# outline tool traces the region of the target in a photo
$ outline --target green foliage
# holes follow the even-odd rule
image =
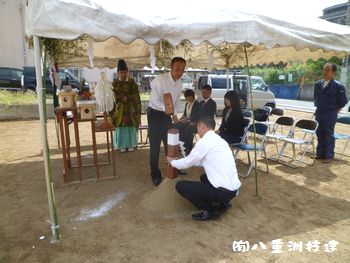
[[[155,50],[157,59],[157,62],[161,65],[159,66],[169,67],[171,59],[173,58],[176,50],[182,50],[184,54],[184,58],[188,61],[191,61],[192,59],[191,53],[193,49],[193,47],[192,43],[188,40],[182,40],[178,45],[174,46],[168,41],[166,40],[161,40],[156,46]]]
[[[81,37],[74,40],[65,40],[46,38],[41,38],[42,49],[45,54],[48,61],[54,61],[59,64],[64,62],[72,58],[82,56],[87,53],[87,47],[83,43],[84,40],[86,40],[86,37]]]
[[[213,47],[213,49],[214,53],[218,53],[221,58],[225,60],[225,67],[228,68],[231,64],[235,64],[234,62],[240,61],[244,60],[244,56],[241,54],[244,54],[244,46],[242,45],[237,46],[235,45],[231,45],[228,43],[226,43],[222,45],[217,47]]]
[[[17,92],[2,90],[0,90],[0,104],[3,105],[12,105],[33,104],[37,104],[38,102],[38,97],[37,93],[32,91],[22,92]],[[51,95],[47,95],[47,102],[52,101],[52,95],[50,94]]]
[[[320,59],[316,61],[308,60],[307,62],[303,63],[298,62],[290,64],[287,66],[274,66],[254,67],[250,68],[250,74],[263,77],[266,83],[271,84],[282,84],[287,83],[288,78],[288,74],[292,74],[293,78],[291,83],[295,84],[299,84],[304,80],[304,84],[313,83],[322,78],[323,65],[327,62],[332,62],[339,66],[341,65],[341,59],[337,58],[333,58],[329,60]],[[285,80],[280,80],[278,75],[285,75]],[[338,70],[336,78],[339,78],[340,70]]]

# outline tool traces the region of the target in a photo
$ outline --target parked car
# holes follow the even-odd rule
[[[35,67],[24,67],[22,79],[22,89],[25,90],[30,90],[35,91],[37,86],[36,82],[36,78]],[[60,68],[59,72],[59,76],[63,85],[71,85],[72,87],[73,88],[78,89],[79,87],[79,81],[69,70],[62,68]],[[47,93],[52,93],[53,91],[53,87],[50,78],[49,73],[48,71],[45,78],[46,82],[46,89]],[[58,87],[61,88],[63,87]]]
[[[219,112],[223,110],[224,106],[224,97],[225,93],[229,90],[235,90],[239,94],[242,101],[241,108],[248,108],[253,109],[259,108],[265,106],[269,106],[274,108],[276,105],[274,94],[268,90],[268,87],[261,77],[251,76],[252,90],[253,104],[253,108],[250,98],[248,86],[248,75],[223,75],[211,74],[200,76],[197,82],[197,86],[195,88],[196,95],[199,100],[202,100],[201,89],[205,84],[209,84],[212,88],[212,98],[217,102],[217,108]]]
[[[145,75],[143,76],[139,85],[139,90],[142,92],[151,90],[151,84],[152,80],[156,78],[157,76],[158,75],[153,75],[153,74],[151,75]]]
[[[251,83],[251,87],[252,85],[253,90],[259,90],[266,91],[268,90],[268,86],[265,82],[262,77],[256,76],[252,76],[250,77]]]
[[[12,90],[19,91],[22,89],[21,86],[21,79],[23,71],[24,70],[16,68],[0,67],[0,89],[8,90]]]
[[[187,89],[191,89],[193,90],[194,88],[192,84],[193,84],[193,81],[191,77],[187,75],[185,75],[181,77],[182,83],[182,90],[185,91]]]

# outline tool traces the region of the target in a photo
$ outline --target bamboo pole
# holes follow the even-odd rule
[[[48,199],[49,213],[50,218],[51,230],[52,234],[51,243],[55,243],[61,241],[60,227],[58,223],[58,217],[56,207],[52,177],[52,172],[47,134],[46,111],[45,107],[46,101],[46,90],[43,90],[43,85],[41,73],[41,57],[40,40],[38,36],[34,36],[34,54],[36,73],[36,77],[38,96],[39,112],[40,118],[41,134],[44,162],[46,183]]]
[[[253,134],[254,148],[254,170],[255,178],[256,192],[256,196],[259,197],[259,177],[257,164],[257,160],[256,141],[256,134],[255,123],[254,112],[253,115],[253,126],[254,130]],[[253,99],[253,95],[250,78],[249,64],[247,52],[246,45],[244,45],[245,58],[246,62],[246,66],[248,78],[248,82],[249,92],[251,103],[252,111],[254,108]]]

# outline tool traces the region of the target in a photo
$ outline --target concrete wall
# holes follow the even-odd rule
[[[28,49],[25,38],[25,0],[1,0],[0,3],[0,67],[7,67],[22,68],[23,66],[27,66],[34,65],[34,60],[33,51]]]
[[[8,120],[35,119],[39,119],[39,109],[37,104],[32,104],[28,105],[0,105],[0,120]],[[54,118],[53,109],[53,105],[48,103],[47,108],[47,114],[48,118]]]

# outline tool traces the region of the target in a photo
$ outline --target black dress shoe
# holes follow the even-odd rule
[[[152,181],[155,187],[156,185],[156,187],[162,182],[162,178],[160,177],[152,177]]]
[[[187,173],[185,171],[179,170],[177,171],[178,175],[187,175]]]
[[[216,207],[219,212],[221,213],[226,212],[230,207],[231,209],[232,205],[230,201],[221,203]]]
[[[319,156],[315,156],[312,158],[319,160],[325,159],[323,157]]]
[[[217,219],[219,216],[219,212],[217,210],[207,211],[209,210],[204,210],[198,213],[192,214],[192,219],[202,221]]]

